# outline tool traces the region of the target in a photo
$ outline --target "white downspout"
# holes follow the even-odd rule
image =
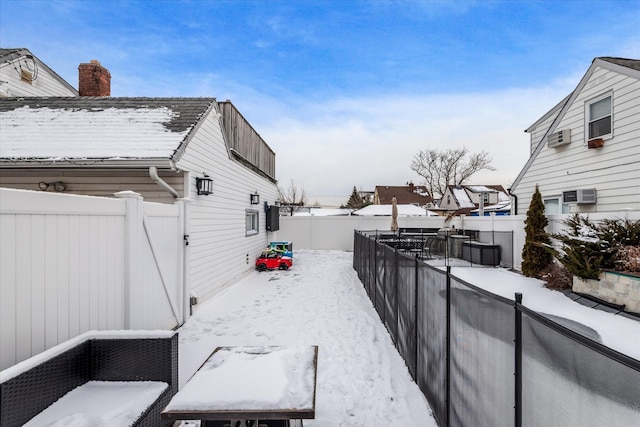
[[[173,196],[177,201],[181,202],[181,215],[183,219],[182,229],[183,237],[183,247],[181,265],[182,263],[182,306],[180,311],[182,315],[180,321],[184,324],[190,316],[190,284],[189,280],[190,274],[190,265],[189,261],[190,257],[189,236],[190,228],[189,224],[190,218],[189,210],[190,212],[191,194],[189,183],[190,181],[190,173],[186,172],[184,177],[185,183],[184,197],[180,198],[178,192],[166,182],[159,177],[156,166],[149,167],[149,175],[154,182],[163,188]]]
[[[166,182],[160,178],[158,174],[157,169],[154,165],[149,168],[149,174],[152,180],[157,184],[162,187],[168,192],[175,198],[177,199],[179,196],[178,192],[173,188]]]

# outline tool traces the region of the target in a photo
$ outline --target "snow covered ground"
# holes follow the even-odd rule
[[[436,426],[425,398],[413,381],[367,296],[352,266],[352,252],[299,250],[294,253],[294,267],[288,271],[254,272],[201,306],[180,330],[180,380],[183,385],[217,346],[319,345],[316,409],[316,420],[305,421],[305,426],[389,426],[393,425],[431,427]],[[515,291],[523,293],[523,304],[534,310],[577,322],[595,331],[602,344],[640,360],[640,321],[585,307],[560,293],[546,289],[541,281],[524,277],[500,268],[454,267],[452,273],[462,279],[513,300]]]
[[[587,307],[570,299],[560,292],[545,288],[543,281],[526,277],[500,268],[471,268],[453,267],[452,274],[461,279],[501,296],[513,300],[516,292],[523,293],[523,306],[543,314],[548,315],[556,322],[573,329],[619,352],[640,360],[640,321],[600,310]],[[589,336],[589,329],[596,333],[597,337]],[[566,322],[565,318],[578,324]]]
[[[316,420],[305,420],[304,425],[309,427],[364,426],[390,426],[395,425],[429,427],[436,427],[427,402],[414,382],[368,298],[352,266],[352,253],[336,251],[295,251],[294,256],[294,267],[289,271],[254,272],[198,308],[191,319],[179,330],[180,383],[184,384],[217,346],[319,345],[316,408]]]

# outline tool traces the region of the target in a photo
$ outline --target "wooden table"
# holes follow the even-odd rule
[[[225,426],[302,426],[302,419],[313,419],[315,415],[315,402],[318,346],[279,346],[277,347],[220,347],[215,350],[178,393],[174,397],[162,413],[163,418],[178,420],[202,420],[202,426],[212,427]]]

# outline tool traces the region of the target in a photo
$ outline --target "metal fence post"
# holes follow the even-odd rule
[[[414,261],[415,265],[415,280],[414,311],[415,315],[414,324],[415,328],[414,332],[415,348],[415,363],[414,370],[415,376],[414,380],[418,383],[419,350],[418,340],[419,334],[418,335],[419,304],[418,300],[419,296],[419,285],[418,281],[419,275],[419,268],[418,257],[416,256]]]
[[[383,324],[386,324],[386,310],[387,294],[386,277],[388,273],[387,268],[387,264],[386,260],[387,256],[387,250],[383,248],[383,261],[382,259],[383,265],[382,286],[383,296],[382,294],[383,299],[382,310],[382,320]]]
[[[451,266],[447,264],[446,273],[446,346],[446,426],[450,427],[450,413],[451,391],[450,378],[451,380]]]
[[[514,376],[515,396],[515,427],[522,427],[522,312],[520,309],[522,302],[522,293],[515,293],[515,301],[514,305],[515,313],[515,368]]]
[[[377,290],[378,262],[377,251],[378,245],[377,234],[374,241],[372,254],[373,258],[373,304],[377,312],[377,306],[376,308],[377,300]]]
[[[396,348],[400,349],[399,348],[399,332],[400,328],[399,304],[399,268],[398,253],[398,249],[396,246],[394,253],[394,265],[395,299],[395,305],[396,325],[395,342]]]

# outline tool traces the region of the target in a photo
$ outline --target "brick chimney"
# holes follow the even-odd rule
[[[91,60],[90,63],[81,63],[78,68],[79,74],[79,96],[110,96],[110,86],[111,76],[109,71],[101,65],[99,61],[95,60]]]

